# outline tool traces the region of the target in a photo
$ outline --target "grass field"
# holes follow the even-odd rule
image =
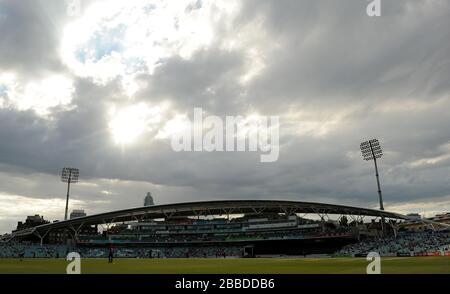
[[[272,258],[268,259],[115,259],[113,264],[108,264],[107,259],[81,259],[81,272],[85,274],[215,274],[314,274],[318,273],[331,274],[365,274],[368,263],[364,258],[356,258],[290,259],[279,259]],[[381,262],[381,272],[388,274],[417,274],[421,273],[428,274],[450,274],[450,257],[405,257],[401,258],[383,258]],[[17,259],[0,259],[0,274],[14,273],[43,274],[65,274],[68,262],[63,259],[25,259],[21,261]]]

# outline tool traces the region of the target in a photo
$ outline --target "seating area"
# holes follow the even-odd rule
[[[434,252],[446,252],[450,251],[450,231],[435,232],[431,231],[429,232],[424,232],[416,233],[412,232],[404,233],[400,233],[396,238],[394,237],[382,239],[366,239],[360,242],[346,246],[337,253],[339,255],[348,255],[353,256],[362,255],[366,255],[370,252],[378,252],[381,256],[410,255],[419,255]]]
[[[0,243],[0,258],[16,258],[20,257],[29,258],[52,258],[65,257],[69,251],[69,247],[62,245],[41,245],[21,243]]]
[[[118,258],[201,258],[206,257],[210,258],[239,257],[243,256],[243,248],[236,246],[226,247],[212,246],[200,247],[181,247],[159,248],[142,247],[138,248],[113,248],[114,256]],[[70,251],[78,252],[82,257],[89,258],[106,258],[109,252],[109,248],[104,248],[84,247],[74,248],[62,245],[44,245],[13,243],[0,243],[0,258],[64,258]]]
[[[450,254],[450,230],[437,232],[433,231],[425,232],[405,232],[399,233],[396,237],[373,239],[365,239],[357,243],[345,246],[335,254],[339,256],[364,256],[371,252],[376,252],[383,256],[401,256],[438,254],[442,255],[446,254]],[[215,258],[243,257],[244,249],[242,246],[185,246],[181,245],[169,246],[150,246],[126,247],[117,245],[113,247],[114,256],[118,258]],[[42,245],[30,243],[0,243],[0,258],[64,258],[70,252],[78,252],[82,257],[89,258],[107,258],[109,251],[108,246],[101,247],[85,246],[76,248],[64,245]]]
[[[235,246],[231,247],[205,246],[207,247],[181,247],[159,248],[151,248],[147,247],[137,248],[114,248],[113,251],[115,257],[122,258],[201,258],[205,257],[210,258],[237,257],[241,257],[243,253],[243,248]],[[82,257],[95,258],[107,257],[109,250],[106,248],[77,248],[76,251],[80,253]]]

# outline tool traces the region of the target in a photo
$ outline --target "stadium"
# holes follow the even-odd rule
[[[234,259],[258,257],[263,258],[292,258],[343,257],[347,258],[364,257],[373,250],[385,257],[450,256],[450,233],[445,222],[422,220],[413,220],[411,216],[386,211],[330,204],[292,201],[240,200],[181,203],[147,206],[75,218],[69,220],[44,224],[16,231],[1,237],[0,250],[0,258],[50,259],[63,258],[70,252],[78,252],[84,258],[106,258],[111,247],[115,258],[124,260],[135,259]],[[417,229],[417,223],[423,224],[421,228]]]

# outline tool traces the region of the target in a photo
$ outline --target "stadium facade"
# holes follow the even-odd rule
[[[290,201],[250,200],[230,200],[222,201],[192,202],[140,207],[75,218],[65,221],[49,223],[17,231],[2,237],[3,241],[35,242],[42,244],[69,244],[81,247],[93,247],[104,248],[110,246],[126,248],[139,247],[146,247],[165,249],[186,246],[190,247],[233,248],[241,248],[242,256],[252,256],[256,254],[293,254],[330,253],[368,236],[395,235],[401,223],[409,218],[400,214],[385,211],[332,204]],[[385,226],[381,225],[381,219],[385,219]]]

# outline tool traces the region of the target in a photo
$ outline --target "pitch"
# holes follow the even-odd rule
[[[365,258],[322,258],[318,259],[304,258],[286,258],[278,259],[274,258],[248,259],[190,259],[115,259],[111,265],[106,259],[81,259],[81,274],[88,274],[220,274],[365,274],[368,263]],[[450,257],[403,257],[401,258],[382,258],[381,265],[381,272],[385,274],[450,274]],[[65,274],[68,262],[63,259],[17,259],[0,259],[0,274]]]

